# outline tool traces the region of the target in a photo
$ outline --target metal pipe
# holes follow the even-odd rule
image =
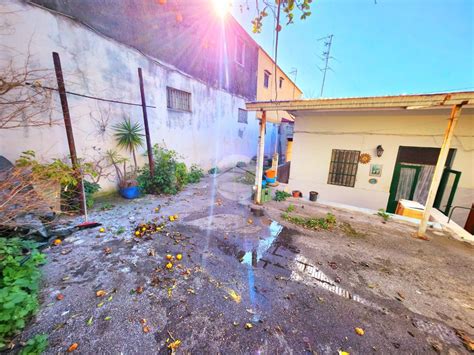
[[[140,89],[143,115],[145,131],[148,157],[150,170],[150,176],[153,177],[154,175],[154,164],[152,147],[149,129],[147,113],[145,96],[142,69],[138,67],[138,72],[140,85]]]

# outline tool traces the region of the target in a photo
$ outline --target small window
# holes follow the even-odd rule
[[[281,77],[279,79],[279,88],[281,89],[283,85],[284,79],[285,78]]]
[[[237,37],[236,40],[235,57],[235,61],[242,66],[246,65],[245,64],[245,42],[239,37]]]
[[[191,112],[191,93],[176,89],[167,86],[167,107],[170,109]]]
[[[328,180],[328,184],[352,187],[354,187],[355,183],[358,166],[360,151],[348,150],[341,150],[333,149],[330,164]]]
[[[243,123],[247,124],[248,122],[248,114],[247,110],[238,108],[238,121],[239,123]]]
[[[264,73],[264,87],[267,88],[269,87],[270,76],[271,74],[269,71],[265,70]]]

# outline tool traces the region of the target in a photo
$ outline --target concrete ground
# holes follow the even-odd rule
[[[167,354],[173,341],[181,341],[176,353],[256,353],[337,354],[339,350],[354,354],[381,353],[429,353],[462,354],[467,352],[455,330],[460,330],[469,335],[474,332],[473,247],[440,232],[430,232],[428,242],[410,237],[416,229],[411,225],[393,221],[384,222],[381,217],[355,213],[291,199],[284,202],[273,201],[264,205],[265,217],[254,217],[249,208],[251,186],[243,183],[243,170],[235,169],[214,179],[209,177],[172,197],[147,196],[133,201],[115,200],[99,203],[89,218],[103,223],[106,233],[100,233],[98,228],[79,232],[65,239],[62,245],[46,250],[49,263],[43,267],[44,279],[41,310],[22,336],[24,340],[37,333],[48,333],[49,339],[48,354],[64,353],[73,342],[79,344],[75,352],[86,354]],[[281,213],[291,204],[295,207],[291,215],[322,216],[332,211],[338,222],[331,230],[309,231],[282,220]],[[167,223],[158,233],[138,238],[133,235],[138,223]],[[173,268],[166,269],[166,255],[184,254],[182,260],[172,260]],[[364,335],[357,335],[355,328],[364,329]],[[106,291],[106,295],[97,298],[98,290]],[[176,214],[177,221],[169,222],[169,216]]]

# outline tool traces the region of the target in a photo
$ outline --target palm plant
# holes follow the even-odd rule
[[[143,141],[142,126],[138,123],[132,123],[129,118],[125,118],[121,123],[117,124],[113,127],[115,131],[114,135],[118,142],[118,147],[123,148],[127,150],[132,154],[134,162],[134,167],[136,172],[137,168],[136,149],[144,144],[144,139]]]

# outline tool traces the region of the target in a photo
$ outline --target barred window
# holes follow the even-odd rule
[[[328,184],[352,187],[354,187],[355,183],[358,166],[360,151],[348,150],[343,150],[333,149],[332,152],[328,180]]]
[[[191,93],[176,89],[167,86],[167,108],[171,109],[191,112]]]
[[[248,114],[247,110],[238,108],[238,122],[241,123],[248,123]]]

